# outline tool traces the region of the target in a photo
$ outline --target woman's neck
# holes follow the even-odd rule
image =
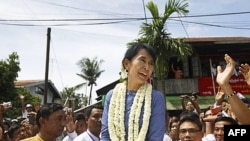
[[[133,78],[132,80],[128,79],[127,81],[127,91],[136,91],[145,83],[137,83],[139,82],[136,83]]]

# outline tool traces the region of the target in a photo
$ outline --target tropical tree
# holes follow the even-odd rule
[[[159,12],[157,5],[153,3],[153,1],[148,2],[146,6],[150,12],[152,16],[152,23],[143,23],[141,26],[140,32],[139,33],[140,37],[132,42],[127,44],[129,45],[133,44],[137,42],[145,42],[147,43],[155,49],[157,56],[155,67],[155,73],[156,77],[158,80],[162,80],[162,88],[164,95],[165,93],[165,81],[161,78],[166,78],[168,74],[169,70],[169,64],[170,58],[174,56],[173,55],[177,56],[178,61],[183,60],[188,56],[192,54],[192,49],[190,45],[186,43],[184,39],[177,39],[171,38],[170,33],[167,32],[166,25],[167,21],[171,15],[176,14],[180,16],[186,15],[189,11],[186,8],[188,7],[188,3],[186,3],[186,0],[170,0],[166,3],[165,8],[163,15],[160,15]]]
[[[17,87],[16,89],[15,84],[16,79],[18,76],[18,72],[21,70],[19,66],[20,62],[19,61],[19,57],[17,53],[16,52],[12,52],[6,60],[0,60],[0,101],[1,105],[3,102],[11,102],[12,104],[12,108],[8,109],[4,112],[4,117],[16,118],[17,117],[21,115],[21,101],[19,97],[19,94],[21,94],[25,96],[25,101],[28,103],[37,103],[41,102],[41,99],[37,98],[39,97],[32,96],[30,92],[25,88]]]
[[[102,72],[103,74],[104,70],[100,70],[100,65],[105,61],[103,60],[98,60],[97,57],[94,57],[92,60],[88,58],[85,57],[83,58],[82,59],[78,61],[77,66],[78,64],[81,69],[81,73],[78,73],[76,74],[82,78],[87,81],[88,85],[89,86],[90,86],[89,102],[87,103],[90,105],[92,94],[93,85],[97,86],[96,80],[97,82],[97,78],[99,78]]]
[[[21,70],[19,66],[20,62],[19,61],[19,57],[17,53],[15,52],[14,52],[8,56],[10,57],[5,60],[1,60],[0,63],[0,81],[0,102],[8,101],[14,99],[17,95],[15,88],[15,86],[14,82],[18,76],[18,72]]]
[[[82,83],[80,84],[76,85],[78,86],[70,87],[66,87],[63,89],[64,90],[60,92],[62,96],[62,99],[65,100],[64,105],[67,104],[68,100],[73,98],[74,100],[75,98],[75,103],[76,103],[78,104],[73,106],[77,106],[74,108],[79,108],[81,106],[86,106],[87,104],[88,103],[84,100],[88,97],[82,93],[83,94],[77,93],[76,94],[76,90],[80,89],[80,88],[86,84],[87,83]]]

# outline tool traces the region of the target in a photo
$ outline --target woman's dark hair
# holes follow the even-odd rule
[[[148,45],[149,44],[142,43],[138,43],[134,45],[130,47],[129,46],[126,52],[122,61],[126,60],[124,59],[132,60],[133,57],[136,56],[141,49],[145,49],[149,54],[152,58],[155,64],[156,58],[156,54],[153,48]]]
[[[40,128],[41,124],[40,126],[39,120],[41,117],[46,119],[53,113],[59,110],[63,110],[64,108],[61,104],[53,103],[49,103],[42,105],[42,106],[38,111],[36,117],[36,122],[39,128]]]
[[[175,117],[172,117],[169,124],[170,129],[171,131],[172,124],[178,122],[179,122],[179,118],[177,116],[173,116]]]

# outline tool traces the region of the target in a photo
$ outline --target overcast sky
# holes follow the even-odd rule
[[[13,52],[17,52],[20,58],[20,70],[18,80],[33,80],[45,78],[45,65],[47,37],[47,28],[51,28],[49,79],[53,82],[60,92],[65,87],[72,87],[85,81],[75,74],[80,73],[80,69],[76,63],[83,57],[103,59],[104,61],[100,67],[104,72],[97,81],[97,85],[94,89],[93,93],[95,98],[95,90],[100,88],[119,79],[119,72],[121,64],[121,60],[126,49],[126,44],[138,37],[140,26],[146,20],[131,20],[124,22],[109,24],[101,24],[99,23],[117,22],[117,20],[83,20],[86,19],[111,19],[138,18],[151,17],[147,9],[145,15],[142,0],[67,0],[0,0],[0,59],[5,60]],[[202,37],[235,36],[250,37],[250,12],[248,0],[189,0],[189,12],[188,16],[209,15],[218,15],[214,16],[188,17],[179,19],[169,20],[166,26],[172,37]],[[167,1],[161,0],[153,0],[159,7],[161,13],[163,13],[163,8]],[[80,90],[85,93],[86,89]],[[149,0],[143,2],[147,4]],[[89,93],[89,87],[86,92]],[[65,21],[58,21],[63,19]]]

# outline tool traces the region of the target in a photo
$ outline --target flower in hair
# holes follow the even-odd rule
[[[128,74],[127,70],[122,66],[121,68],[120,77],[120,82],[122,82],[126,80],[127,80]]]

